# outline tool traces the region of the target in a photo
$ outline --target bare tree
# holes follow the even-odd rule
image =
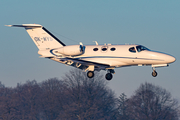
[[[5,85],[1,83],[1,80],[0,82],[0,88],[5,88]]]
[[[40,102],[41,99],[39,99],[41,95],[41,90],[39,86],[35,80],[31,81],[27,81],[26,84],[20,85],[22,84],[18,84],[16,88],[16,99],[18,100],[17,104],[20,105],[16,108],[19,110],[20,118],[18,119],[30,119],[35,120],[39,119],[40,108],[40,104],[41,100]]]
[[[123,93],[122,93],[117,100],[117,104],[118,108],[117,107],[118,115],[117,113],[118,117],[116,117],[120,120],[129,120],[130,118],[130,114],[128,109],[129,107],[128,100],[129,100],[125,94]]]
[[[173,99],[170,93],[166,90],[160,87],[149,83],[144,83],[146,84],[141,84],[139,88],[135,91],[134,95],[129,99],[129,106],[130,106],[129,110],[131,113],[131,118],[136,120],[178,120],[178,110],[179,108],[177,100]]]
[[[114,94],[107,86],[103,76],[98,73],[96,73],[95,77],[91,79],[87,78],[86,73],[76,69],[74,69],[69,71],[63,78],[67,86],[67,92],[66,94],[68,97],[65,104],[63,105],[64,111],[64,112],[59,115],[59,119],[65,119],[65,118],[69,120],[95,120],[93,119],[99,120],[103,119],[102,120],[106,119],[108,120],[113,119],[113,111],[115,107],[115,101]]]
[[[4,120],[17,119],[18,119],[18,112],[20,112],[16,109],[17,107],[18,106],[16,97],[14,89],[12,88],[1,87],[0,90],[0,119]]]
[[[64,90],[66,86],[65,86],[63,81],[59,80],[56,78],[52,78],[47,80],[39,84],[41,88],[42,92],[41,99],[41,111],[44,116],[47,120],[54,120],[58,117],[59,113],[63,112],[63,108],[62,108],[64,100],[66,96],[65,95],[65,90]]]
[[[123,92],[119,97],[120,98],[115,98],[113,91],[107,87],[107,83],[102,75],[95,71],[95,77],[90,79],[86,75],[86,73],[76,69],[73,69],[66,73],[62,80],[55,78],[49,79],[42,82],[38,84],[35,80],[31,81],[28,81],[24,84],[19,84],[14,88],[9,88],[0,83],[0,119],[4,120],[15,119],[48,120],[112,120],[174,120],[178,120],[179,106],[177,100],[172,98],[171,94],[166,90],[158,86],[148,83],[142,84],[129,99]]]

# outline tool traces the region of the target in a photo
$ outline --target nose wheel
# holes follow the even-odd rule
[[[157,76],[157,73],[155,69],[153,68],[152,76],[155,77]]]

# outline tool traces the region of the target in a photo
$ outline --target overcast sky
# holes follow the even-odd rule
[[[69,0],[59,0],[55,1],[43,0],[32,0],[28,1],[22,0],[4,0],[0,2],[0,46],[1,50],[0,55],[0,80],[5,86],[12,87],[16,86],[19,83],[24,83],[28,80],[36,80],[40,82],[49,78],[56,77],[60,79],[67,72],[71,69],[71,67],[43,58],[39,58],[38,52],[37,48],[29,36],[23,28],[12,28],[6,27],[3,25],[12,24],[25,24],[34,23],[43,25],[56,36],[67,45],[77,44],[81,41],[84,45],[89,44],[96,44],[92,41],[98,41],[99,44],[109,43],[114,44],[123,44],[127,43],[144,45],[150,49],[167,53],[175,56],[177,60],[168,67],[161,68],[157,68],[158,76],[155,78],[151,76],[152,68],[150,67],[127,67],[115,69],[116,73],[111,81],[108,83],[109,87],[113,89],[118,96],[124,92],[128,97],[138,88],[141,83],[149,82],[162,87],[171,92],[174,97],[180,100],[180,64],[179,60],[180,56],[180,52],[179,48],[180,42],[180,0],[175,0],[171,1],[167,0],[153,0],[149,1],[145,0]],[[107,73],[102,71],[100,73],[105,75]]]

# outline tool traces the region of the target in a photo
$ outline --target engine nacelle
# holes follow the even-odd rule
[[[85,51],[85,46],[79,45],[69,45],[71,46],[66,46],[59,48],[56,49],[55,52],[58,53],[69,56],[75,56],[83,54]]]

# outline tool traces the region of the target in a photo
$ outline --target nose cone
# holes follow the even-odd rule
[[[155,61],[150,61],[154,63],[152,64],[167,64],[172,63],[176,61],[176,58],[168,54],[160,52],[153,51],[149,51],[145,53],[147,54]]]
[[[166,55],[165,60],[167,63],[172,63],[176,61],[176,58],[170,55]]]

